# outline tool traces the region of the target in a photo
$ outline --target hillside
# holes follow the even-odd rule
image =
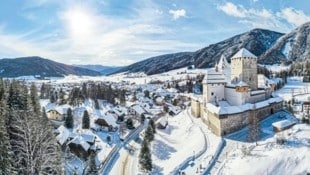
[[[99,72],[103,75],[107,75],[117,71],[123,67],[111,66],[95,65],[73,65],[75,66],[88,69],[91,70],[93,70]]]
[[[100,73],[95,71],[83,68],[73,66],[60,63],[39,57],[33,56],[35,57],[25,57],[10,59],[6,58],[4,59],[0,59],[0,76],[3,77],[9,77],[30,76],[39,75],[42,77],[62,77],[69,74],[82,76],[80,75],[93,76],[97,76],[101,75]]]
[[[262,62],[267,63],[275,63],[275,62],[279,63],[282,61],[297,61],[295,60],[302,61],[308,59],[309,59],[310,55],[310,22],[308,22],[295,29],[291,32],[280,37],[274,45],[269,49],[268,49],[266,53],[262,55],[261,60]]]
[[[260,29],[254,29],[250,31],[239,35],[237,35],[223,41],[210,45],[195,52],[187,52],[171,54],[163,55],[147,59],[133,64],[125,67],[116,72],[144,72],[149,75],[151,74],[155,74],[191,65],[195,65],[195,67],[200,68],[205,68],[212,67],[220,58],[223,55],[229,59],[235,53],[241,48],[246,48],[253,53],[258,56],[262,55],[266,51],[273,46],[276,41],[284,34],[268,30]]]
[[[130,65],[123,68],[117,71],[116,72],[116,73],[123,72],[144,72],[149,75],[154,74],[165,72],[171,70],[180,68],[193,64],[191,61],[193,54],[192,52],[180,52],[182,53],[168,54],[150,58]]]

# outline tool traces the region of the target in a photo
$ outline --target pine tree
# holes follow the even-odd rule
[[[90,155],[89,161],[88,163],[87,174],[90,175],[97,175],[98,173],[98,169],[96,165],[96,153],[92,151]]]
[[[85,129],[89,129],[90,127],[90,120],[89,115],[87,111],[88,110],[85,110],[83,115],[82,122],[82,128]]]
[[[95,104],[95,109],[99,110],[100,108],[98,99],[96,99],[94,100]]]
[[[71,108],[68,108],[67,113],[67,115],[65,119],[65,127],[68,128],[73,128],[74,124],[74,122]]]
[[[60,88],[59,95],[59,100],[58,98],[59,103],[58,101],[59,105],[67,104],[66,103],[65,96],[65,92],[61,89]]]
[[[151,172],[152,170],[152,160],[151,153],[148,142],[144,137],[144,139],[142,143],[140,152],[139,157],[139,162],[143,170],[147,172]]]
[[[153,141],[154,139],[154,131],[151,125],[149,125],[146,130],[145,133],[145,139],[149,142]]]
[[[30,88],[30,96],[31,104],[33,108],[33,111],[38,114],[40,114],[41,111],[40,110],[41,107],[40,106],[38,95],[38,92],[36,87],[34,83],[33,82]]]
[[[6,123],[5,119],[7,115],[7,107],[2,95],[0,102],[0,141],[1,139],[0,146],[0,175],[12,175],[16,174],[14,170],[13,161],[13,154],[9,140],[9,137],[7,132]]]
[[[149,124],[152,128],[154,134],[155,132],[156,134],[156,128],[155,123],[153,119],[150,119]]]

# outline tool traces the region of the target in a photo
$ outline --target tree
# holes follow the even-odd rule
[[[90,127],[90,120],[89,115],[87,111],[88,110],[85,110],[83,115],[82,122],[82,128],[85,129],[89,129]]]
[[[65,93],[61,88],[59,92],[59,97],[58,102],[59,100],[59,105],[61,105],[66,104]]]
[[[145,139],[149,142],[153,141],[154,139],[154,131],[151,125],[149,125],[146,130],[145,133]]]
[[[62,174],[61,160],[60,155],[60,149],[58,145],[52,132],[51,126],[47,118],[41,117],[30,111],[25,111],[21,112],[16,112],[12,115],[15,115],[15,119],[12,123],[12,135],[14,139],[11,140],[11,144],[14,151],[15,157],[15,163],[19,174]]]
[[[98,169],[96,163],[96,154],[93,150],[90,155],[89,161],[88,163],[87,174],[90,175],[97,175],[98,173]]]
[[[55,92],[51,92],[50,99],[50,103],[55,103],[57,99],[56,100],[56,96]]]
[[[15,173],[13,164],[14,164],[13,158],[13,154],[9,140],[9,137],[7,131],[6,125],[5,118],[7,115],[6,103],[5,103],[4,99],[1,98],[4,98],[0,96],[0,140],[1,140],[0,145],[0,175],[17,174]]]
[[[150,98],[150,92],[147,90],[144,91],[144,96],[148,98]]]
[[[256,115],[255,104],[254,105],[254,109],[251,113],[250,117],[249,118],[249,131],[247,136],[247,140],[251,142],[254,142],[255,141],[257,146],[257,141],[259,140],[260,136],[260,130],[259,121]]]
[[[153,119],[150,119],[149,124],[152,128],[154,134],[155,132],[156,134],[156,128],[155,123]]]
[[[134,128],[133,125],[133,120],[130,118],[128,118],[126,122],[126,124],[129,129],[133,129]]]
[[[95,105],[95,109],[99,110],[100,108],[99,102],[98,99],[95,99],[94,101]]]
[[[38,114],[40,114],[41,110],[40,108],[41,108],[40,106],[38,94],[38,91],[34,83],[32,83],[30,89],[30,96],[31,104],[33,108],[33,111]]]
[[[144,139],[142,143],[140,152],[139,157],[139,162],[141,166],[142,169],[147,172],[151,172],[152,170],[152,160],[151,153],[148,142],[144,137]]]
[[[65,119],[65,127],[68,128],[73,128],[74,124],[74,122],[71,108],[68,108],[67,113],[67,115]]]

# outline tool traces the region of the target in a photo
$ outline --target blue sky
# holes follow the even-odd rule
[[[26,56],[40,56],[64,63],[71,64],[98,64],[114,66],[119,65],[127,65],[152,56],[183,51],[194,51],[237,34],[245,32],[255,28],[265,28],[285,33],[306,22],[310,21],[310,0],[304,0],[174,0],[73,0],[2,0],[0,7],[0,58],[6,58]]]

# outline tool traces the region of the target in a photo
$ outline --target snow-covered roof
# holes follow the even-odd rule
[[[138,113],[140,115],[147,112],[146,111],[143,107],[140,107],[142,106],[135,104],[137,105],[133,105],[132,108],[132,109]]]
[[[57,141],[62,145],[64,144],[69,137],[70,136],[70,132],[67,128],[62,125],[61,126],[57,128],[57,130],[59,133],[56,137]]]
[[[89,150],[90,146],[84,139],[83,137],[79,136],[76,137],[67,144],[73,143],[77,145],[81,145],[84,150],[87,151]]]
[[[250,103],[248,103],[238,106],[234,106],[228,105],[230,104],[225,101],[220,101],[218,106],[212,103],[207,103],[207,109],[211,112],[220,115],[230,114],[234,114],[244,112],[248,110],[252,110],[254,107],[254,105]],[[283,101],[281,97],[275,97],[267,100],[256,103],[255,104],[255,108],[257,109],[265,107],[270,105],[272,103],[279,102]]]
[[[235,58],[258,58],[256,56],[246,49],[244,48],[240,49],[232,58],[232,59]]]
[[[94,142],[96,137],[94,135],[84,134],[85,133],[81,134],[81,138],[82,136],[83,138],[86,142],[93,143]]]
[[[278,129],[282,129],[293,125],[296,124],[296,121],[290,120],[286,120],[288,119],[276,122],[273,123],[272,126],[278,128]]]
[[[215,68],[211,68],[213,69],[208,69],[204,79],[203,82],[208,84],[221,83],[227,83],[227,82],[226,78],[222,72],[218,71],[217,72]]]
[[[258,87],[260,87],[265,88],[271,85],[272,84],[276,84],[276,82],[267,78],[266,76],[262,74],[258,74],[257,77],[258,75]]]
[[[241,87],[248,86],[246,87],[250,86],[246,83],[242,81],[240,81],[240,82],[236,84],[236,86]]]

